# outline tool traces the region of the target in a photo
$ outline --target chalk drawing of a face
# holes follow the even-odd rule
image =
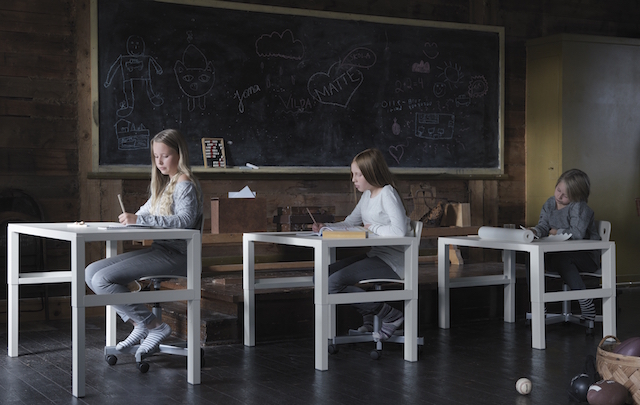
[[[176,61],[174,68],[178,84],[183,93],[187,96],[188,110],[193,111],[197,102],[201,110],[204,110],[206,106],[206,94],[210,92],[215,82],[215,74],[213,65],[197,47],[189,43],[183,54],[182,60]]]
[[[468,89],[468,93],[470,97],[481,97],[487,94],[488,90],[488,85],[487,81],[484,76],[475,76],[470,79]]]
[[[140,55],[144,54],[145,46],[144,40],[140,37],[135,35],[131,35],[127,40],[127,50],[128,54],[133,56]]]
[[[446,92],[446,84],[442,82],[436,82],[433,87],[433,91],[435,96],[439,98],[444,96]]]

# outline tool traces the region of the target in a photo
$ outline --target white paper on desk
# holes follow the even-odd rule
[[[478,235],[481,239],[505,241],[509,242],[530,243],[534,240],[534,233],[530,230],[515,229],[496,227],[492,227],[484,226],[479,228]]]
[[[544,241],[550,241],[548,242],[555,241],[553,242],[565,241],[571,238],[572,234],[568,234],[562,233],[563,234],[549,235],[546,237],[540,239]]]
[[[256,197],[256,193],[250,190],[251,189],[247,186],[246,185],[243,189],[237,192],[229,192],[228,194],[228,198],[254,198]]]

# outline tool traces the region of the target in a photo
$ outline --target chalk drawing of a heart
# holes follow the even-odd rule
[[[394,159],[395,159],[397,163],[400,163],[400,161],[404,153],[404,149],[403,145],[400,145],[396,146],[390,146],[389,148],[389,152]]]
[[[311,76],[307,84],[308,90],[312,97],[320,103],[346,107],[354,94],[363,82],[363,75],[361,71],[355,68],[344,69],[340,67],[340,63],[337,62],[332,65],[327,73],[323,72],[318,72]]]
[[[435,59],[439,54],[438,44],[434,43],[426,42],[423,47],[423,51],[424,55],[431,59]]]

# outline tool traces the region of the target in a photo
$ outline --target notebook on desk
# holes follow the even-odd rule
[[[330,238],[334,239],[341,238],[362,239],[367,238],[369,231],[365,227],[359,226],[326,226],[321,228],[319,232],[315,234],[324,238]]]
[[[157,226],[146,225],[140,224],[130,224],[126,225],[118,224],[111,224],[113,225],[99,226],[98,229],[104,230],[127,229],[170,229]]]

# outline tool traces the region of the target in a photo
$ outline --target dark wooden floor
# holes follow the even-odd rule
[[[136,369],[133,357],[121,356],[116,366],[108,366],[103,357],[104,321],[101,317],[87,319],[87,396],[78,400],[71,395],[71,375],[70,324],[66,322],[22,324],[20,338],[20,355],[17,359],[0,355],[0,404],[6,404],[261,404],[323,404],[367,405],[376,404],[518,404],[570,404],[567,393],[571,378],[582,371],[586,356],[595,353],[603,334],[598,326],[594,337],[588,337],[578,325],[551,325],[547,327],[547,350],[532,350],[530,329],[522,318],[512,325],[494,319],[486,322],[457,320],[453,313],[451,330],[428,327],[421,330],[425,340],[418,363],[404,362],[401,345],[387,344],[382,359],[370,360],[371,344],[340,346],[340,352],[329,357],[329,371],[321,372],[314,369],[312,338],[281,342],[262,343],[251,349],[239,344],[205,348],[206,362],[202,371],[202,384],[194,387],[186,382],[185,358],[173,356],[154,356],[149,372],[143,375]],[[640,287],[619,288],[618,338],[640,336],[640,322],[636,316],[640,300]],[[527,396],[520,396],[514,389],[516,380],[524,375],[533,381],[533,392]],[[7,331],[3,324],[0,340],[6,348]],[[128,333],[124,328],[119,331],[119,339]]]

